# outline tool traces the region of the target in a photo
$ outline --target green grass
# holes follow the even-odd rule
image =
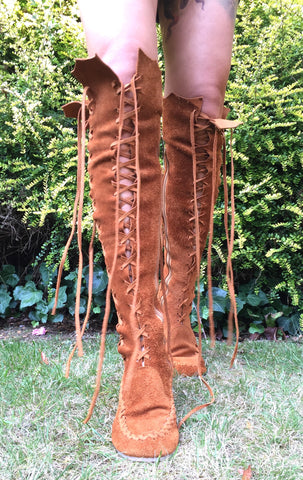
[[[239,469],[251,465],[255,480],[299,480],[303,476],[302,345],[289,341],[276,343],[264,341],[242,343],[234,369],[228,369],[231,351],[224,343],[218,344],[213,352],[204,343],[208,369],[207,380],[215,390],[216,403],[191,417],[181,429],[179,447],[171,458],[153,465],[134,463],[121,459],[111,444],[111,426],[117,405],[122,367],[122,362],[116,350],[117,336],[112,334],[107,337],[107,349],[103,377],[103,387],[93,417],[87,426],[83,424],[93,390],[99,341],[98,336],[91,336],[85,343],[85,358],[73,360],[70,379],[65,379],[63,371],[72,340],[59,336],[31,341],[13,339],[1,340],[0,346],[0,480],[96,480],[104,479],[147,480],[151,479],[172,480],[241,480]],[[175,401],[179,419],[194,406],[207,400],[209,395],[198,379],[188,379],[176,376],[174,380]],[[41,349],[49,359],[49,365],[41,363]]]

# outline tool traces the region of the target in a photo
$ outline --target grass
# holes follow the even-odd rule
[[[216,392],[216,403],[192,416],[181,429],[179,447],[171,458],[153,465],[128,462],[118,457],[111,443],[111,427],[118,401],[119,385],[123,366],[116,349],[117,337],[111,333],[108,337],[102,389],[94,415],[87,426],[82,423],[88,408],[94,385],[99,340],[98,336],[91,336],[85,343],[85,358],[73,360],[70,379],[64,379],[63,368],[72,343],[69,338],[56,336],[32,341],[9,339],[0,341],[0,480],[111,480],[147,480],[151,479],[172,480],[241,480],[239,469],[251,466],[254,480],[297,480],[303,477],[302,344],[286,341],[273,342],[263,341],[242,343],[234,369],[228,369],[231,350],[221,342],[213,352],[205,343],[208,372],[206,378]],[[198,379],[189,379],[177,376],[174,380],[175,401],[179,418],[194,406],[207,400],[207,392]],[[49,366],[41,362],[41,349],[49,360]]]

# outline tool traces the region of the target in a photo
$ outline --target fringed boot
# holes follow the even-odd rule
[[[174,367],[181,374],[189,376],[204,373],[206,369],[201,350],[201,329],[199,335],[199,348],[191,326],[190,315],[195,294],[196,281],[199,281],[201,256],[204,250],[208,235],[210,244],[212,240],[212,218],[220,180],[220,170],[222,158],[223,129],[236,127],[240,122],[217,119],[213,120],[201,112],[203,98],[184,99],[171,93],[163,102],[163,136],[165,143],[165,173],[163,182],[164,194],[164,279],[161,288],[166,297],[166,310],[169,317],[170,329],[170,344]],[[224,108],[224,118],[229,111]],[[208,276],[210,281],[210,272],[208,268]],[[199,317],[199,304],[197,308]],[[214,336],[212,324],[212,336]]]
[[[73,74],[83,85],[89,102],[86,107],[88,111],[87,126],[89,130],[88,150],[89,154],[88,168],[90,183],[90,195],[93,201],[94,217],[102,246],[109,279],[109,287],[113,296],[118,316],[117,330],[121,336],[118,349],[124,360],[124,372],[121,385],[118,409],[112,428],[112,441],[118,452],[132,459],[150,461],[169,454],[176,449],[179,437],[172,391],[172,364],[161,306],[157,298],[160,250],[161,210],[161,171],[159,163],[160,121],[162,109],[161,75],[157,63],[149,59],[143,52],[139,51],[136,73],[129,84],[123,85],[115,73],[97,57],[85,60],[77,60]],[[66,115],[74,116],[75,104],[68,104],[65,108]]]

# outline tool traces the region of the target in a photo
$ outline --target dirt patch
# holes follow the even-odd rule
[[[31,340],[37,339],[39,337],[33,334],[34,330],[33,326],[31,324],[30,320],[24,319],[9,319],[6,323],[0,326],[0,340],[14,339]],[[66,327],[66,326],[50,324],[51,325],[45,324],[45,335],[38,336],[41,338],[45,338],[48,336],[61,334],[69,337],[73,337],[74,333],[74,328]]]
[[[15,339],[20,339],[29,341],[36,340],[39,338],[46,338],[55,335],[59,335],[65,338],[75,338],[75,326],[72,318],[66,318],[63,322],[57,323],[47,323],[44,325],[45,329],[44,335],[33,335],[34,329],[31,323],[31,320],[27,317],[22,317],[18,318],[12,317],[7,319],[0,321],[0,340]],[[92,322],[88,330],[85,335],[95,335],[101,332],[102,323],[99,321]],[[108,331],[111,332],[115,331],[115,325],[111,324],[108,327]]]

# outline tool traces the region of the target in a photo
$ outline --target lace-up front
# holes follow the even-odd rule
[[[201,351],[200,290],[199,280],[201,256],[208,236],[208,276],[210,323],[211,336],[214,340],[214,329],[212,317],[211,272],[211,250],[213,234],[213,215],[220,182],[220,170],[222,162],[221,150],[223,145],[225,149],[224,129],[236,127],[240,122],[233,122],[222,119],[213,120],[201,112],[203,98],[185,99],[172,94],[164,100],[163,131],[166,148],[166,167],[164,181],[164,193],[165,253],[164,284],[162,291],[166,292],[171,335],[171,347],[174,365],[179,372],[186,375],[201,374],[205,369]],[[197,313],[199,329],[199,347],[191,330],[190,317],[197,282]],[[232,249],[230,241],[228,264],[229,285],[232,285],[231,253]]]

